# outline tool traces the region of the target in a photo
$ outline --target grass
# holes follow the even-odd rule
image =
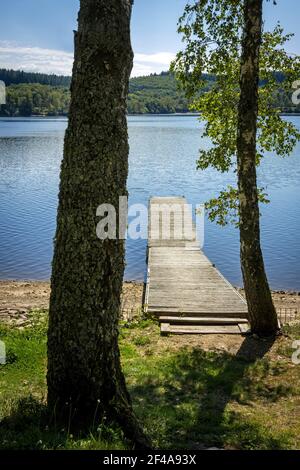
[[[120,344],[123,368],[137,415],[156,448],[198,449],[214,446],[231,449],[300,449],[300,367],[291,362],[292,340],[300,338],[300,326],[286,328],[287,336],[280,339],[274,344],[246,337],[237,355],[206,351],[198,347],[182,347],[178,341],[175,349],[172,338],[160,338],[158,326],[151,320],[121,325]],[[45,404],[46,398],[46,342],[47,312],[32,312],[31,326],[23,329],[0,326],[0,339],[6,343],[7,363],[0,366],[0,449],[125,449],[130,445],[124,441],[121,430],[104,422],[98,425],[87,435],[72,436],[67,429],[59,429],[47,425]]]

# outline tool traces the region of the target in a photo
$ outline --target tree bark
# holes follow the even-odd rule
[[[242,50],[240,80],[240,98],[238,114],[238,129],[237,148],[240,215],[240,241],[241,261],[244,284],[249,314],[249,320],[252,332],[262,336],[269,336],[275,334],[278,329],[278,321],[266,275],[260,241],[260,220],[257,185],[256,168],[256,151],[258,104],[259,70],[260,47],[262,39],[262,6],[263,0],[244,0],[244,34],[242,44]]]
[[[118,212],[119,196],[127,195],[126,187],[128,168],[128,142],[126,112],[126,101],[133,57],[130,39],[130,23],[132,0],[81,0],[80,5],[78,32],[75,32],[75,56],[71,89],[71,102],[68,128],[66,132],[61,174],[54,256],[52,270],[48,341],[48,406],[57,419],[68,418],[75,427],[86,428],[106,416],[119,422],[127,435],[140,447],[148,447],[149,443],[135,418],[121,369],[118,342],[118,324],[124,267],[124,243],[122,239],[112,240],[99,240],[96,234],[97,219],[96,214],[97,207],[104,203],[112,204]]]

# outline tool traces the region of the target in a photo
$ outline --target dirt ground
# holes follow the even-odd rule
[[[50,283],[37,281],[0,281],[0,321],[14,321],[21,325],[26,320],[28,312],[37,309],[47,309],[49,305],[50,289]],[[142,305],[143,291],[143,283],[125,282],[123,286],[122,307],[123,314],[125,318],[130,318],[135,315],[140,311]]]
[[[299,309],[300,307],[300,292],[278,291],[273,291],[272,294],[273,300],[275,304],[277,310],[280,309]],[[244,290],[242,289],[238,289],[238,290],[244,297]]]

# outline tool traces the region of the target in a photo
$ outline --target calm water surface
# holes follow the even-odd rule
[[[62,156],[64,132],[67,124],[66,119],[1,119],[0,126],[0,279],[49,279],[52,253],[52,242],[55,226],[60,163]],[[184,195],[190,203],[198,204],[217,194],[219,190],[234,181],[233,174],[223,175],[211,169],[204,172],[196,171],[197,149],[209,146],[209,141],[201,138],[200,125],[196,117],[184,116],[138,116],[128,118],[130,142],[130,170],[128,184],[131,203],[142,203],[147,205],[149,197],[155,195]],[[293,155],[284,160],[269,153],[259,171],[259,184],[267,188],[272,203],[262,208],[262,240],[267,270],[272,288],[300,290],[300,255],[299,240],[300,218],[300,144]],[[206,220],[204,251],[230,281],[236,285],[241,285],[241,276],[239,264],[239,232],[233,227],[220,228]],[[145,275],[146,241],[127,241],[127,266],[125,275],[127,280],[143,280]],[[291,117],[292,121],[300,128],[300,117]]]

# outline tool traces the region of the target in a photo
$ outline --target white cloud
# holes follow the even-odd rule
[[[73,60],[73,53],[57,50],[42,48],[38,47],[22,46],[16,43],[5,41],[0,41],[0,67],[9,69],[22,70],[30,72],[53,73],[61,75],[71,75]],[[135,55],[132,76],[148,75],[151,73],[159,73],[164,70],[168,70],[169,66],[175,55],[168,52],[158,52],[160,53],[148,54],[136,53]]]
[[[53,73],[64,75],[70,75],[72,70],[73,57],[73,53],[57,50],[48,49],[37,47],[26,47],[6,41],[0,41],[0,64],[2,68],[6,68],[26,71],[30,72]]]
[[[175,58],[175,54],[168,52],[161,52],[153,54],[148,54],[136,53],[134,59],[134,65],[132,73],[133,77],[145,75],[149,75],[151,73],[158,73],[168,70],[171,62]]]

